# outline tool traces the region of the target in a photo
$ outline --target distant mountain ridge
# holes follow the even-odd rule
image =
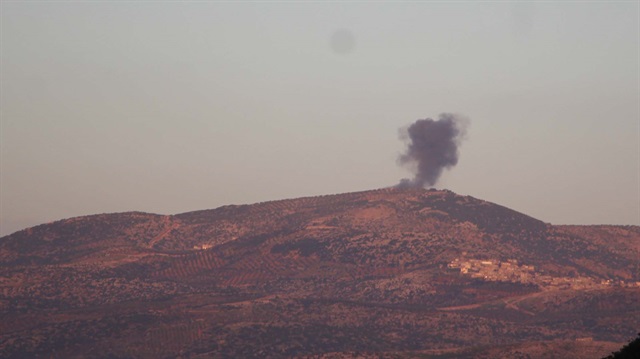
[[[454,355],[508,357],[517,349],[533,353],[567,344],[575,355],[600,350],[604,356],[634,335],[640,325],[639,293],[640,226],[554,226],[496,204],[444,190],[386,188],[377,190],[222,207],[167,216],[135,212],[78,217],[37,226],[0,238],[0,311],[7,320],[0,327],[0,357],[42,356],[54,350],[69,356],[150,357],[183,355],[187,357],[348,355],[357,352],[394,357]],[[79,332],[95,326],[99,329],[74,339]]]

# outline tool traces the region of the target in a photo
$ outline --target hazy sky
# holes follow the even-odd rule
[[[398,129],[420,118],[436,118],[441,111],[465,114],[471,121],[457,167],[444,174],[437,187],[495,202],[555,224],[640,224],[639,2],[408,2],[404,3],[176,2],[1,2],[1,196],[0,231],[2,235],[36,224],[81,215],[135,210],[167,214],[276,199],[373,189],[392,185],[411,174],[395,163],[405,144],[398,139]]]

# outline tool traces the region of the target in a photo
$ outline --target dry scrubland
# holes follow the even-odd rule
[[[564,358],[597,358],[605,356],[633,337],[640,326],[639,226],[553,226],[498,205],[446,191],[406,189],[380,190],[225,207],[170,216],[141,213],[104,214],[70,219],[31,228],[0,238],[0,358],[19,358],[43,356],[149,358],[172,357],[298,357],[321,358],[369,357],[480,358],[534,358],[551,355]]]

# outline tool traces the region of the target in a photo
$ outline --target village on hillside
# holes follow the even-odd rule
[[[550,290],[559,289],[601,289],[613,286],[624,287],[640,287],[640,282],[631,282],[607,280],[597,280],[593,278],[584,276],[566,277],[554,276],[543,274],[539,271],[533,265],[521,264],[515,259],[510,259],[503,261],[493,259],[474,259],[456,258],[448,264],[448,268],[459,270],[460,274],[489,281],[512,282],[526,284],[533,284],[538,286],[542,289]]]

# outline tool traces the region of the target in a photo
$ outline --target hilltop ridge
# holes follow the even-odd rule
[[[26,229],[0,239],[0,312],[6,320],[0,327],[0,357],[20,357],[55,353],[62,356],[158,357],[163,356],[269,356],[340,355],[358,351],[393,356],[464,354],[474,358],[474,352],[509,357],[516,349],[533,352],[570,345],[576,355],[600,348],[604,355],[634,334],[640,322],[637,301],[640,290],[638,263],[640,228],[636,226],[555,226],[497,204],[443,190],[386,188],[375,190],[237,205],[170,215],[133,212],[76,217]]]

